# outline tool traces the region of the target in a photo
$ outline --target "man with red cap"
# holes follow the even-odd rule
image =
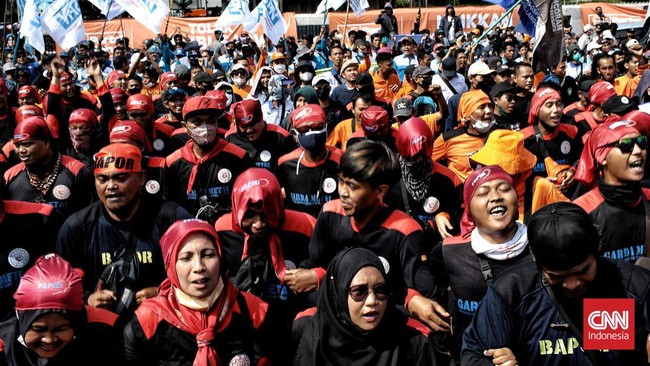
[[[556,89],[549,87],[542,87],[535,92],[531,101],[527,128],[520,131],[525,135],[524,147],[537,156],[537,161],[528,180],[531,186],[535,177],[546,177],[556,182],[569,198],[572,194],[565,191],[573,185],[575,170],[573,166],[577,161],[582,148],[582,142],[578,135],[577,127],[561,122],[563,111],[560,93]]]
[[[72,144],[71,146],[61,149],[62,153],[83,162],[89,169],[93,169],[93,154],[97,152],[101,146],[101,142],[99,141],[100,133],[99,125],[97,116],[94,111],[86,108],[80,108],[73,111],[69,118],[69,132]]]
[[[0,364],[10,366],[34,366],[47,364],[84,365],[92,358],[93,364],[105,366],[123,363],[123,358],[117,347],[117,333],[114,328],[117,316],[105,310],[83,306],[83,293],[81,276],[63,259],[54,253],[37,258],[35,265],[25,273],[15,294],[16,306],[15,312],[11,318],[0,324]]]
[[[648,201],[650,190],[641,187],[640,183],[644,176],[648,144],[648,136],[640,134],[634,123],[622,121],[610,122],[597,126],[588,136],[578,164],[575,179],[591,190],[573,202],[582,207],[593,218],[601,233],[601,251],[603,256],[633,263],[641,257],[648,256],[646,249],[646,231],[650,230],[647,226],[646,217],[650,216]]]
[[[165,198],[180,204],[192,213],[208,221],[215,222],[217,218],[230,210],[230,196],[235,179],[245,170],[253,164],[246,151],[218,136],[218,116],[223,112],[217,99],[207,96],[189,98],[183,109],[183,125],[190,137],[186,144],[166,158],[165,185]]]
[[[579,135],[582,136],[587,132],[595,128],[600,124],[612,121],[620,120],[619,116],[610,116],[604,112],[602,107],[605,102],[611,98],[617,96],[614,86],[608,82],[604,81],[598,81],[590,87],[587,97],[588,102],[589,100],[589,106],[586,111],[575,114],[574,119],[579,131]]]
[[[276,175],[284,192],[285,199],[284,204],[288,209],[304,212],[317,217],[324,203],[338,198],[337,182],[338,178],[338,166],[342,152],[338,148],[326,146],[327,134],[327,120],[324,109],[316,104],[308,104],[293,111],[291,115],[292,130],[300,145],[297,149],[281,157],[278,161]]]
[[[234,123],[227,133],[225,137],[227,141],[236,145],[245,150],[253,161],[255,166],[267,169],[273,172],[277,166],[278,159],[282,156],[292,151],[297,147],[295,139],[284,129],[274,124],[267,124],[263,118],[261,106],[258,100],[247,99],[240,102],[234,103],[231,107],[232,116]]]
[[[168,112],[168,108],[162,99],[164,93],[168,91],[173,88],[177,88],[179,80],[178,76],[174,72],[168,71],[161,74],[159,78],[159,83],[161,90],[161,94],[153,97],[155,114],[157,116],[163,116]]]
[[[251,168],[240,175],[234,183],[232,198],[233,211],[218,219],[215,226],[221,243],[222,253],[222,265],[226,274],[239,290],[251,293],[272,304],[278,305],[278,310],[288,333],[292,321],[298,312],[308,307],[306,293],[294,293],[284,280],[286,274],[295,270],[298,264],[309,257],[309,243],[316,220],[306,213],[285,209],[280,185],[274,175],[265,169]]]
[[[139,123],[145,131],[147,137],[145,150],[146,154],[154,156],[164,157],[171,153],[173,149],[171,142],[171,136],[174,129],[168,125],[154,122],[154,107],[153,100],[149,96],[142,94],[136,94],[129,97],[127,101],[127,112],[130,119]]]
[[[18,102],[19,106],[40,104],[41,102],[40,97],[37,91],[34,87],[30,86],[21,86],[18,91]]]
[[[371,106],[361,114],[361,123],[362,129],[355,132],[347,139],[345,146],[346,148],[359,141],[359,140],[368,139],[385,143],[393,152],[397,152],[396,143],[398,130],[391,126],[391,122],[389,118],[388,112],[384,109],[377,106]]]
[[[146,199],[141,192],[146,179],[141,165],[142,155],[138,148],[130,144],[116,143],[102,148],[95,156],[95,186],[99,200],[68,218],[59,232],[56,250],[74,266],[84,271],[83,285],[85,301],[91,306],[106,308],[118,313],[128,315],[145,299],[157,295],[157,287],[165,277],[159,240],[168,227],[177,220],[191,218],[190,214],[175,203]]]
[[[22,121],[15,129],[13,141],[16,153],[21,162],[5,172],[4,177],[6,186],[4,197],[8,199],[22,201],[44,203],[51,205],[67,217],[88,205],[92,201],[91,184],[91,172],[82,162],[53,150],[50,130],[45,120],[41,117],[31,117]]]
[[[114,70],[109,72],[106,78],[106,84],[108,85],[109,89],[114,88],[119,88],[123,90],[123,91],[127,91],[127,80],[126,75],[123,71],[119,70]]]

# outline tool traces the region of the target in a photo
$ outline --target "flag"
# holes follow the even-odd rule
[[[251,21],[246,22],[242,23],[245,30],[249,32],[251,32],[262,22],[264,14],[264,6],[260,2],[253,10],[251,13]]]
[[[562,6],[559,0],[522,0],[519,12],[520,21],[515,30],[520,30],[534,37],[534,41],[532,46],[533,52],[533,68],[535,72],[545,71],[555,66],[561,61],[564,42]]]
[[[220,16],[215,24],[215,28],[223,30],[225,28],[231,25],[236,25],[243,24],[245,28],[253,28],[258,24],[257,19],[249,10],[249,2],[246,0],[231,0]]]
[[[33,47],[37,50],[42,53],[45,51],[44,37],[41,28],[41,19],[34,0],[27,0],[24,5],[21,22],[21,27],[20,31],[21,37],[25,38],[25,43]]]
[[[358,18],[360,16],[365,12],[365,9],[369,7],[367,0],[349,0],[350,2],[350,7]]]
[[[41,19],[42,29],[46,31],[63,49],[68,49],[76,45],[85,38],[85,29],[83,25],[82,13],[77,0],[55,0],[52,4],[45,9],[41,15]]]
[[[327,2],[327,8],[329,9],[338,10],[342,5],[346,3],[346,0],[322,0],[319,4],[318,6],[315,14],[322,14],[324,13],[326,9],[325,8]]]
[[[107,20],[111,20],[125,11],[116,0],[87,0],[92,4],[99,9],[103,15],[105,15]]]
[[[165,0],[112,0],[118,3],[121,8],[135,18],[137,21],[156,34],[161,34],[160,27],[164,19],[169,13],[169,3]]]
[[[262,0],[263,8],[264,11],[262,23],[266,35],[273,43],[277,43],[287,30],[287,26],[275,0]]]
[[[517,0],[485,0],[485,1],[502,7],[507,10],[508,10],[517,3]]]

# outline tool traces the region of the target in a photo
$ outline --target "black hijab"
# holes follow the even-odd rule
[[[408,337],[403,334],[408,328],[406,324],[407,316],[393,305],[389,298],[385,313],[378,327],[371,331],[365,331],[355,325],[350,318],[347,302],[347,289],[353,278],[362,268],[373,267],[379,270],[389,287],[388,279],[382,263],[376,254],[364,248],[354,247],[340,252],[331,262],[321,288],[321,293],[318,302],[318,309],[309,328],[305,330],[294,364],[307,365],[398,365],[399,360],[407,351],[399,351],[400,347]]]

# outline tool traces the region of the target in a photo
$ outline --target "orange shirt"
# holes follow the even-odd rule
[[[621,96],[625,96],[631,99],[638,85],[640,79],[640,75],[634,76],[636,77],[631,78],[626,74],[622,76],[615,79],[614,86],[617,94]]]
[[[399,86],[400,82],[399,78],[395,73],[391,73],[388,79],[384,79],[379,70],[375,70],[374,74],[372,75],[374,84],[375,92],[375,96],[377,96],[385,99],[388,103],[392,104],[395,97],[395,93],[391,90],[395,85]]]
[[[484,146],[487,135],[482,137],[470,135],[466,133],[465,129],[455,129],[441,134],[434,142],[434,146],[432,159],[438,162],[443,160],[447,160],[447,166],[464,182],[473,171],[469,164],[469,156]]]
[[[246,99],[251,90],[252,87],[250,85],[246,85],[244,88],[240,88],[236,85],[233,84],[232,89],[233,87],[233,92],[239,95],[244,99]]]
[[[394,96],[394,100],[399,99],[407,96],[413,89],[410,84],[405,79],[402,86]]]
[[[156,84],[155,86],[151,88],[143,87],[141,91],[141,93],[150,97],[153,99],[158,96],[162,95],[162,89],[159,84]]]
[[[345,148],[345,145],[350,136],[356,131],[362,129],[361,123],[355,123],[355,127],[353,132],[353,125],[352,123],[353,119],[350,118],[342,121],[336,125],[334,129],[329,136],[326,145],[343,149]]]

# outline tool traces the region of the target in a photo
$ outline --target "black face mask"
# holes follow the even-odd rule
[[[328,87],[324,87],[322,88],[317,88],[316,90],[317,96],[319,100],[327,100],[329,97],[330,88]]]
[[[422,87],[426,90],[428,90],[432,83],[432,79],[430,78],[429,78],[422,80],[422,84],[421,82]]]
[[[139,88],[135,87],[137,88],[132,88],[128,89],[130,94],[132,95],[139,94],[141,92],[141,88]]]
[[[371,84],[358,89],[358,92],[364,94],[373,95],[374,97],[374,86],[375,85]]]
[[[478,83],[477,87],[484,92],[489,95],[489,93],[492,87],[495,83],[493,79],[491,77],[487,76],[486,76],[484,80]]]

